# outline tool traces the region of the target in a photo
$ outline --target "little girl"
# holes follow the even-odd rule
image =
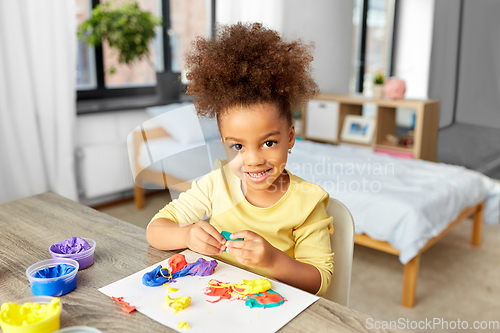
[[[221,28],[216,39],[197,38],[187,60],[188,94],[195,94],[194,104],[199,115],[217,119],[227,160],[217,160],[214,170],[197,181],[193,181],[191,188],[167,205],[154,216],[147,228],[147,240],[153,247],[164,250],[188,248],[201,254],[214,255],[220,259],[321,296],[328,288],[333,271],[333,255],[331,251],[329,231],[333,220],[325,212],[330,196],[320,187],[295,176],[285,169],[287,157],[295,143],[295,132],[291,115],[293,109],[303,105],[319,91],[311,75],[309,47],[298,40],[287,43],[274,31],[265,28],[260,24],[238,24]],[[225,240],[221,231],[233,232],[231,239],[243,238],[244,240]],[[200,221],[204,215],[211,217],[210,222]]]

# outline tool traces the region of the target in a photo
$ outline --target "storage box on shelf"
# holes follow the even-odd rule
[[[340,95],[320,94],[306,110],[306,128],[305,137],[316,140],[337,143],[345,143],[370,146],[378,153],[394,155],[405,158],[425,159],[431,161],[436,161],[437,139],[439,119],[439,100],[401,100],[373,99],[357,95]],[[376,124],[373,142],[369,144],[364,144],[346,141],[340,138],[345,117],[349,115],[362,115],[362,106],[367,103],[376,105]],[[396,121],[396,108],[403,108],[414,109],[416,113],[412,146],[407,147],[391,144],[387,139],[388,134],[396,135],[397,128]],[[329,109],[336,110],[329,116],[336,119],[320,119],[322,138],[315,136],[310,122],[316,120],[322,114],[316,110],[316,105],[326,104],[336,102],[336,105],[327,104]],[[324,130],[326,126],[330,128],[325,140]],[[308,114],[312,111],[313,115]]]

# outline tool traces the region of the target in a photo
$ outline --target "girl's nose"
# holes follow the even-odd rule
[[[258,150],[249,149],[244,159],[245,160],[245,164],[250,165],[260,165],[264,164],[266,160]]]

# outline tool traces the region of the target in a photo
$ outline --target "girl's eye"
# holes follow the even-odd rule
[[[267,141],[263,144],[267,147],[269,147],[269,148],[274,146],[274,145],[278,142],[273,140],[269,140]]]
[[[230,148],[236,151],[239,151],[244,147],[240,144],[232,144]]]

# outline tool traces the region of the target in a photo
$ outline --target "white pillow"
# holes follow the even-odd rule
[[[165,129],[174,139],[184,144],[188,144],[200,141],[218,141],[221,137],[218,128],[216,119],[206,118],[197,116],[195,108],[193,104],[188,102],[182,103],[175,103],[167,105],[147,108],[146,111],[151,115],[158,125]]]

